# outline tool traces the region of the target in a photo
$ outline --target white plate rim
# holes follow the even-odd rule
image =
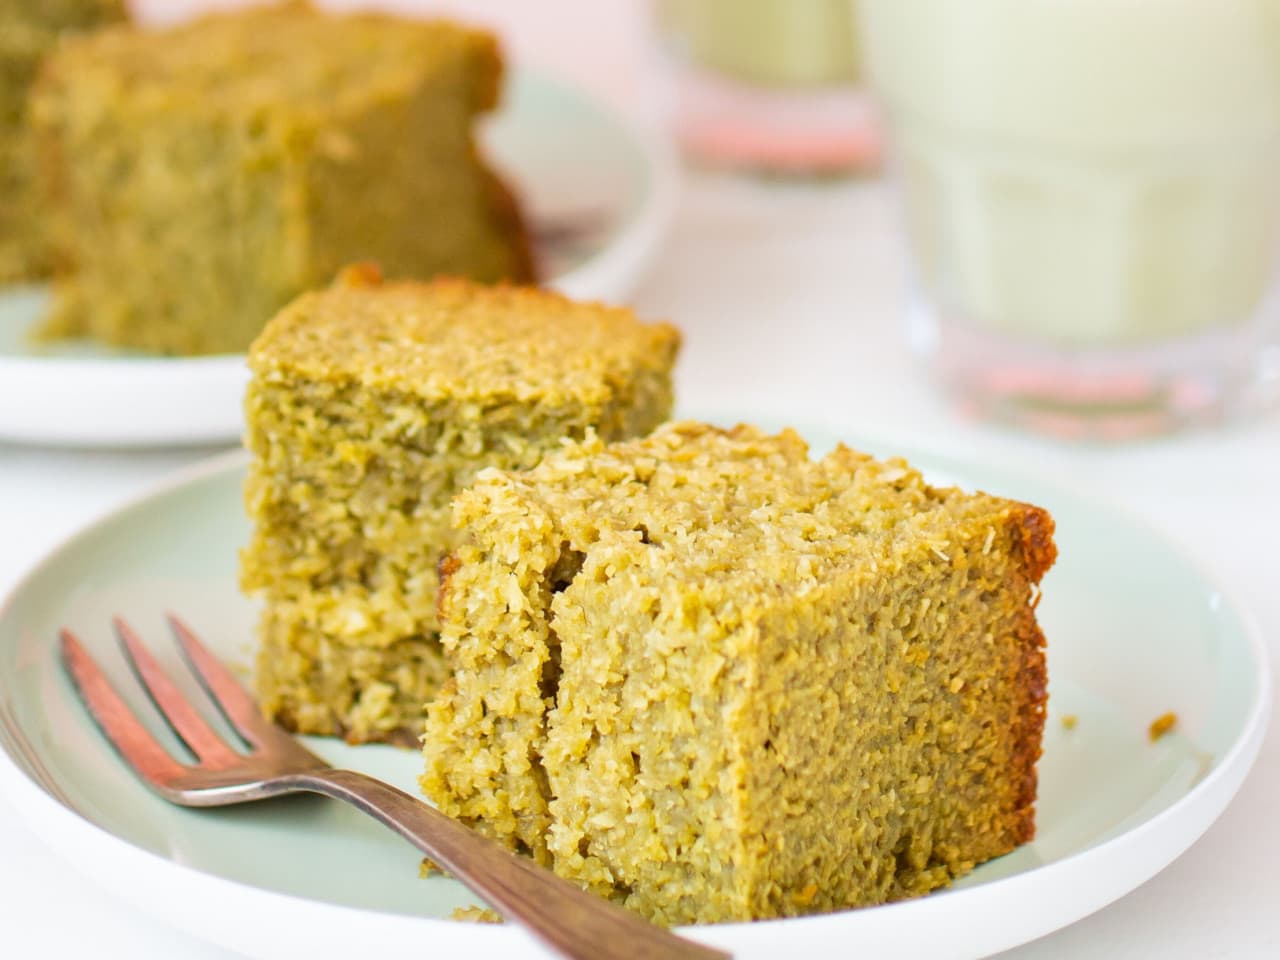
[[[40,777],[38,757],[0,699],[0,789],[26,819],[31,831],[79,871],[110,890],[140,910],[201,939],[262,959],[286,954],[290,934],[323,914],[329,929],[339,917],[353,946],[375,938],[422,943],[425,930],[436,947],[465,949],[476,958],[550,954],[521,929],[385,913],[314,900],[257,887],[186,866],[134,845],[99,826],[67,802],[49,776]],[[1207,775],[1166,808],[1117,835],[1048,864],[977,886],[857,911],[861,925],[890,931],[923,911],[941,912],[937,905],[946,904],[950,912],[963,915],[981,900],[1000,901],[1015,887],[1026,905],[1042,902],[1042,892],[1070,883],[1090,889],[1073,910],[1057,915],[1051,925],[1012,921],[1007,928],[975,937],[975,950],[947,955],[982,957],[1029,942],[1088,916],[1149,880],[1187,850],[1221,815],[1251,770],[1266,735],[1273,693],[1271,657],[1256,615],[1217,574],[1152,524],[1122,505],[1075,490],[1069,495],[1078,504],[1098,506],[1176,552],[1234,610],[1255,669],[1251,705],[1233,743]],[[81,539],[143,503],[247,463],[247,452],[235,449],[179,469],[105,511],[58,542],[17,581],[0,602],[0,618],[4,618],[28,585]],[[773,921],[679,928],[684,935],[712,946],[742,950],[746,944],[766,955],[785,948],[793,930],[846,925],[849,912]],[[855,439],[866,449],[898,452],[914,461],[963,464],[965,458],[933,448],[919,448],[861,432]],[[981,467],[1052,491],[1065,489],[1046,475],[988,460]],[[279,931],[256,927],[250,932],[227,929],[225,917],[238,911],[271,915]],[[94,849],[125,865],[134,885],[122,890],[118,872],[96,873]],[[1163,852],[1143,858],[1135,869],[1133,851],[1154,845]],[[1113,869],[1100,871],[1097,860],[1106,860]],[[22,756],[38,769],[23,768]],[[824,437],[834,431],[815,428]],[[862,947],[850,943],[850,954]]]

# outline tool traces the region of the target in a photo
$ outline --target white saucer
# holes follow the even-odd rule
[[[509,179],[525,205],[547,284],[575,298],[623,302],[656,250],[674,207],[677,165],[664,141],[627,123],[578,92],[537,75],[516,71],[503,108],[488,122],[484,134],[490,156]],[[188,358],[158,357],[114,351],[86,342],[34,346],[26,337],[44,307],[46,293],[30,287],[0,291],[0,440],[56,445],[117,447],[200,444],[235,440],[241,432],[241,399],[248,374],[241,355]]]

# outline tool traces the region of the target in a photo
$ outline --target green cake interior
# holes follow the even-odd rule
[[[1040,509],[1011,501],[930,487],[901,461],[882,463],[843,448],[814,463],[794,433],[772,438],[746,427],[726,433],[696,424],[672,424],[639,441],[571,446],[526,474],[485,475],[455,500],[455,524],[466,536],[448,564],[441,599],[443,645],[454,673],[428,711],[423,791],[444,810],[587,887],[665,924],[760,919],[875,904],[928,891],[1031,838],[1045,691],[1043,641],[1033,613],[1038,581],[1053,559],[1052,520]]]
[[[462,282],[380,285],[354,274],[332,288],[300,298],[273,320],[249,353],[253,376],[246,399],[247,443],[253,458],[245,497],[255,533],[243,556],[242,585],[266,602],[260,631],[259,694],[267,711],[295,729],[362,740],[417,741],[423,708],[447,672],[437,638],[438,562],[457,540],[449,524],[449,500],[486,467],[516,470],[531,467],[567,439],[594,431],[619,438],[645,433],[668,416],[677,334],[670,326],[641,324],[628,311],[572,302],[551,293],[522,288],[486,288]]]

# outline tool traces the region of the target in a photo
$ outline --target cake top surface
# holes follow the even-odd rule
[[[690,421],[664,424],[647,438],[607,445],[595,438],[569,444],[524,475],[482,470],[472,488],[454,499],[455,526],[479,521],[492,531],[532,510],[550,516],[575,550],[604,550],[612,567],[650,568],[648,577],[685,583],[714,581],[761,593],[817,587],[836,570],[863,565],[882,576],[909,551],[949,566],[958,541],[977,551],[1008,548],[1005,520],[1016,514],[1052,526],[1047,514],[1033,507],[984,494],[927,485],[919,471],[900,459],[879,460],[841,445],[819,460],[810,459],[806,443],[790,429],[774,436],[747,425],[725,430]]]
[[[332,287],[300,296],[273,319],[250,348],[249,364],[257,377],[357,383],[371,389],[397,391],[430,400],[459,399],[555,402],[572,399],[588,402],[608,399],[637,371],[669,369],[679,345],[679,333],[667,323],[644,324],[628,309],[572,301],[558,294],[532,287],[486,286],[461,279],[384,283],[368,268],[350,268]]]
[[[500,69],[496,42],[490,34],[444,21],[413,20],[372,13],[341,15],[319,11],[304,3],[293,2],[214,14],[163,29],[124,25],[66,40],[51,66],[62,83],[90,90],[119,109],[169,108],[188,101],[203,114],[247,113],[281,104],[330,109],[378,90],[402,88],[434,70],[448,70],[463,58],[476,57],[491,63],[492,82],[477,88],[480,100],[473,108],[486,109],[495,103]]]

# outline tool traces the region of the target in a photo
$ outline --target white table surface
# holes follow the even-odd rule
[[[1280,538],[1280,412],[1218,432],[1204,432],[1124,447],[1067,445],[957,419],[933,391],[902,346],[896,324],[902,265],[887,196],[879,184],[767,184],[721,176],[692,176],[664,251],[633,298],[642,316],[675,320],[687,334],[676,385],[682,409],[729,419],[759,418],[833,427],[845,436],[878,438],[877,449],[889,450],[895,441],[1035,472],[1126,505],[1196,555],[1250,607],[1266,631],[1275,660],[1280,662],[1280,585],[1274,557]],[[1280,740],[1272,735],[1234,804],[1194,848],[1145,886],[1093,917],[1004,956],[1012,960],[1054,960],[1085,956],[1176,959],[1280,957]],[[81,879],[72,867],[56,859],[0,799],[0,958],[114,957],[231,960],[231,955],[157,925]],[[214,452],[208,449],[149,452],[61,451],[0,446],[0,594],[38,557],[94,515],[147,487],[167,472]],[[577,61],[555,61],[563,74],[601,78],[605,97],[624,101],[639,69],[634,47],[635,2],[599,26]],[[528,28],[515,46],[536,61],[560,50],[550,32]]]

